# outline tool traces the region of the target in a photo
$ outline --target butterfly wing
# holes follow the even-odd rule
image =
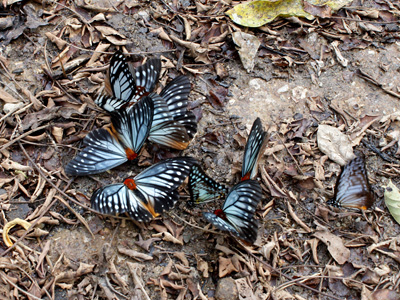
[[[254,217],[255,210],[262,197],[262,193],[261,188],[258,182],[253,180],[245,180],[233,187],[223,205],[222,210],[222,217],[216,214],[207,213],[203,214],[205,218],[219,229],[225,231],[232,233],[235,236],[249,243],[254,243],[257,237],[258,222]]]
[[[197,131],[197,124],[196,119],[194,115],[191,111],[187,111],[188,100],[188,96],[190,92],[191,88],[191,84],[189,80],[186,76],[181,75],[173,80],[164,88],[160,94],[161,97],[166,101],[168,108],[171,113],[174,120],[182,124],[186,128],[188,136],[191,139]]]
[[[191,88],[191,84],[189,80],[186,76],[181,75],[173,80],[161,91],[160,95],[167,103],[169,110],[174,118],[181,115],[181,114],[186,112],[188,103],[188,96],[190,92]]]
[[[191,205],[209,202],[218,199],[225,198],[228,193],[228,191],[226,187],[216,182],[208,176],[205,173],[198,165],[194,165],[189,175],[189,188],[190,198],[189,205]]]
[[[354,159],[344,166],[337,180],[335,187],[334,199],[328,202],[328,204],[339,207],[366,209],[370,208],[373,204],[374,200],[368,179],[364,158],[360,156]]]
[[[245,147],[242,168],[242,180],[252,179],[256,176],[258,163],[263,153],[266,146],[268,140],[267,137],[267,133],[263,130],[261,121],[258,117],[254,122],[251,130]]]
[[[147,95],[153,91],[157,82],[159,81],[161,70],[161,60],[158,58],[152,58],[154,59],[149,59],[146,63],[140,66],[135,69],[130,64],[129,66],[130,70],[134,77],[136,86],[136,101],[140,99],[141,96]]]
[[[145,201],[141,193],[136,190],[129,190],[125,184],[113,184],[97,189],[93,194],[91,198],[91,207],[96,210],[104,214],[115,215],[124,213],[128,213],[131,218],[140,222],[148,222],[153,218],[152,214],[143,206],[143,201]]]
[[[170,209],[178,199],[179,194],[175,191],[183,182],[189,174],[192,167],[196,162],[195,158],[187,157],[178,157],[176,158],[168,159],[160,162],[154,165],[142,172],[134,178],[138,191],[140,191],[149,204],[154,210],[155,213],[159,214],[166,210]]]
[[[176,149],[181,150],[186,149],[189,143],[190,139],[184,126],[174,120],[172,116],[164,99],[154,93],[150,94],[150,96],[153,101],[154,109],[154,113],[152,125],[149,136],[149,140],[155,143],[166,146]]]
[[[95,104],[105,110],[109,112],[113,112],[118,110],[122,108],[125,105],[129,104],[129,101],[127,101],[114,97],[109,96],[101,93],[95,101]]]
[[[153,118],[153,111],[154,109],[152,100],[148,97],[144,97],[138,103],[128,110],[120,110],[111,114],[111,121],[114,128],[118,135],[119,140],[128,148],[133,150],[137,154],[138,154],[149,134]]]
[[[127,161],[126,152],[120,143],[112,136],[108,130],[104,129],[98,129],[91,132],[85,137],[84,142],[85,148],[72,160],[68,164],[65,168],[65,172],[70,175],[76,176],[80,176],[100,173],[113,168]]]
[[[109,76],[109,80],[111,87],[112,93],[114,97],[128,102],[135,98],[135,94],[137,93],[137,87],[135,79],[132,73],[128,64],[125,56],[118,50],[113,56],[110,61]]]

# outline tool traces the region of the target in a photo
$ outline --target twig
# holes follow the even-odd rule
[[[48,178],[28,154],[22,144],[19,141],[19,145],[25,155],[42,177],[54,188],[61,194],[69,200],[74,203],[88,210],[98,213],[98,212],[89,208],[84,206],[61,190],[51,181]],[[65,201],[64,199],[57,197],[55,198],[57,198],[65,204],[78,218],[82,223],[88,230],[94,239],[94,236],[92,232],[86,222],[82,222],[81,218],[77,214]]]
[[[16,142],[25,137],[29,135],[34,132],[47,128],[50,125],[48,124],[41,126],[31,130],[21,135],[16,138],[5,144],[0,147],[0,151],[1,151],[7,148]]]
[[[338,297],[321,292],[320,291],[310,287],[300,282],[296,282],[294,279],[289,276],[281,272],[270,265],[261,259],[256,256],[247,249],[247,247],[244,247],[244,248],[248,254],[264,265],[277,273],[281,276],[289,280],[294,282],[294,284],[300,286],[316,293],[323,296],[331,298],[337,300],[343,300],[343,299]]]
[[[192,224],[189,222],[188,222],[174,213],[172,213],[173,216],[179,219],[186,224],[192,227],[200,230],[204,232],[216,234],[220,235],[224,235],[223,233],[214,231],[212,230],[208,230]]]
[[[385,92],[395,97],[400,98],[400,94],[390,90],[381,83],[376,80],[366,73],[364,72],[360,69],[358,69],[356,73],[356,75],[370,83],[380,88]]]
[[[1,272],[0,275],[2,278],[2,279],[6,281],[15,288],[22,292],[24,294],[34,299],[42,300],[43,299],[39,298],[32,294],[24,290],[15,284],[4,275]]]

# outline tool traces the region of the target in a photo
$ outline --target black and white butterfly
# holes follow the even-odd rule
[[[123,183],[113,184],[103,187],[95,191],[91,198],[91,204],[92,208],[104,214],[109,214],[113,215],[126,213],[133,219],[140,222],[147,222],[173,207],[179,196],[177,189],[189,174],[191,168],[196,162],[195,158],[187,157],[178,157],[159,162],[132,178],[125,179]]]
[[[65,172],[70,175],[78,176],[101,173],[122,164],[128,160],[132,160],[136,159],[145,141],[149,135],[154,113],[154,107],[153,102],[149,97],[145,97],[129,110],[121,110],[111,113],[111,121],[112,125],[111,129],[98,129],[91,132],[85,137],[83,142],[86,147],[72,160],[71,160],[65,168]]]
[[[216,200],[221,199],[225,199],[229,191],[227,187],[216,182],[204,173],[204,172],[198,165],[194,165],[189,175],[189,188],[190,200],[188,203],[191,207],[195,204],[205,203]]]
[[[357,156],[341,169],[342,170],[336,182],[334,193],[334,198],[328,201],[327,204],[337,207],[356,208],[365,210],[371,207],[374,202],[374,198],[372,194],[365,165],[365,161],[363,156]]]
[[[268,141],[267,136],[267,132],[264,131],[262,125],[260,118],[257,118],[253,123],[245,148],[244,153],[242,168],[242,174],[241,180],[254,179],[257,173],[257,169],[260,158],[261,158],[265,148]]]
[[[211,213],[207,212],[202,214],[208,221],[221,230],[229,232],[243,240],[253,244],[257,237],[258,222],[254,217],[255,210],[262,197],[262,193],[261,188],[258,182],[254,180],[245,180],[234,186],[228,193],[228,189],[224,186],[219,184],[205,174],[203,170],[198,165],[194,165],[189,176],[189,190],[191,198],[190,202],[198,204],[211,201],[217,199],[225,199],[222,209],[218,209]]]
[[[262,195],[262,191],[258,182],[254,180],[245,180],[234,186],[230,191],[221,209],[214,210],[214,213],[206,212],[203,215],[207,221],[211,223],[220,230],[229,232],[246,242],[253,244],[257,238],[258,224],[258,220],[253,217],[257,206],[261,199]]]
[[[102,93],[95,101],[96,104],[108,112],[112,112],[116,110],[134,105],[139,100],[153,91],[159,79],[161,71],[161,62],[159,58],[150,59],[144,64],[135,69],[127,61],[125,56],[118,50],[113,56],[110,62],[110,67],[105,82],[105,86],[106,90],[110,96]]]

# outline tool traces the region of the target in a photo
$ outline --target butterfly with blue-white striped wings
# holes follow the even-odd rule
[[[133,219],[140,222],[147,222],[173,207],[179,197],[177,189],[188,176],[192,166],[196,163],[196,159],[189,157],[178,157],[162,161],[150,167],[133,178],[125,179],[123,183],[113,184],[103,187],[95,191],[91,198],[91,204],[92,208],[104,214],[116,215],[126,213]]]
[[[127,61],[125,56],[118,50],[113,56],[110,62],[110,66],[105,81],[105,88],[108,94],[101,94],[95,101],[95,103],[106,111],[111,112],[134,105],[136,103],[142,98],[153,91],[161,73],[161,62],[159,58],[150,59],[144,64],[135,69]]]
[[[257,118],[253,123],[245,148],[244,153],[242,168],[242,174],[241,180],[254,179],[257,173],[258,164],[260,160],[265,149],[266,145],[268,141],[267,134],[263,129],[262,124],[260,118]]]
[[[258,222],[254,217],[255,210],[262,197],[262,191],[258,182],[254,180],[246,180],[239,183],[232,188],[228,193],[226,187],[217,183],[205,174],[198,165],[194,165],[189,176],[189,190],[192,203],[198,203],[210,201],[217,199],[226,198],[222,208],[214,211],[214,213],[207,212],[203,213],[204,218],[220,230],[229,232],[244,241],[253,244],[257,238]]]
[[[98,129],[91,132],[84,138],[84,142],[85,148],[72,160],[68,164],[65,168],[65,172],[70,175],[77,176],[87,175],[100,173],[106,171],[122,164],[127,161],[136,159],[144,143],[149,135],[154,113],[154,107],[153,102],[148,96],[140,100],[130,111],[122,110],[118,111],[111,114],[111,121],[112,125],[111,129]]]
[[[337,180],[334,191],[334,198],[328,201],[327,204],[335,207],[356,208],[365,210],[371,207],[374,202],[374,198],[372,194],[365,165],[365,161],[363,156],[357,156],[342,168],[341,172]]]

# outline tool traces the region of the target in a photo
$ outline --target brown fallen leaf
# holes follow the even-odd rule
[[[238,271],[233,264],[231,259],[229,258],[225,258],[221,256],[218,261],[219,263],[219,277],[221,278],[226,276],[233,272],[238,272]]]
[[[125,248],[120,246],[118,249],[119,252],[128,256],[139,261],[142,261],[153,260],[153,257],[144,253],[139,252],[134,250]]]
[[[329,253],[330,253],[337,263],[342,265],[343,264],[349,259],[350,255],[350,250],[344,246],[343,240],[339,237],[333,234],[327,230],[319,230],[314,233],[314,236],[320,240],[325,244],[327,245]]]

